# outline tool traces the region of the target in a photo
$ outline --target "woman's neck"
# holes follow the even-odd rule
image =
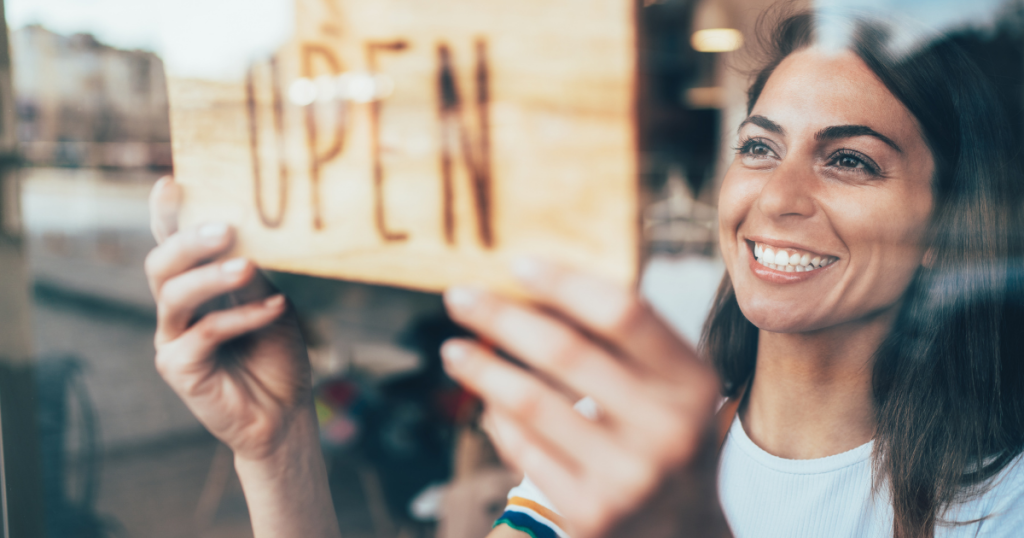
[[[789,459],[808,459],[824,457],[844,452],[868,442],[874,437],[875,419],[872,392],[873,356],[891,327],[892,312],[868,320],[812,333],[786,334],[760,331],[755,376],[740,414],[744,428],[751,440],[770,454]]]

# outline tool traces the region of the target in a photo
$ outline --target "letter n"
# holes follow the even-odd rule
[[[475,140],[471,135],[463,116],[464,108],[455,73],[453,56],[448,45],[442,43],[437,46],[439,64],[438,79],[440,123],[442,128],[441,151],[441,170],[445,237],[448,244],[453,244],[455,235],[453,162],[456,152],[460,153],[468,172],[473,203],[477,218],[477,230],[480,242],[487,248],[492,248],[495,242],[492,221],[492,179],[489,131],[489,74],[485,41],[479,39],[475,45],[476,58],[475,71],[476,92],[474,104],[478,134]]]

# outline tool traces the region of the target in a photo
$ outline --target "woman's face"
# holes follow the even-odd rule
[[[933,206],[932,187],[933,159],[914,117],[854,53],[827,54],[812,48],[789,55],[772,74],[751,113],[739,129],[739,152],[725,176],[719,201],[720,239],[724,259],[742,312],[756,326],[767,331],[792,333],[821,329],[867,318],[897,304],[924,257],[923,239]]]

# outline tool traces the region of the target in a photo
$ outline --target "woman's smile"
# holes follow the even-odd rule
[[[749,238],[745,240],[750,254],[750,268],[755,275],[763,280],[775,283],[784,284],[802,282],[820,274],[837,261],[838,257],[803,248],[798,248],[786,245],[780,241],[756,241]]]

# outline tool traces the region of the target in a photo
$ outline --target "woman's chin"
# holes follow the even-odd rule
[[[757,328],[764,331],[779,333],[794,333],[809,332],[822,328],[824,322],[812,313],[800,311],[793,308],[780,308],[776,305],[744,305],[743,301],[739,301],[740,308],[746,318]]]

